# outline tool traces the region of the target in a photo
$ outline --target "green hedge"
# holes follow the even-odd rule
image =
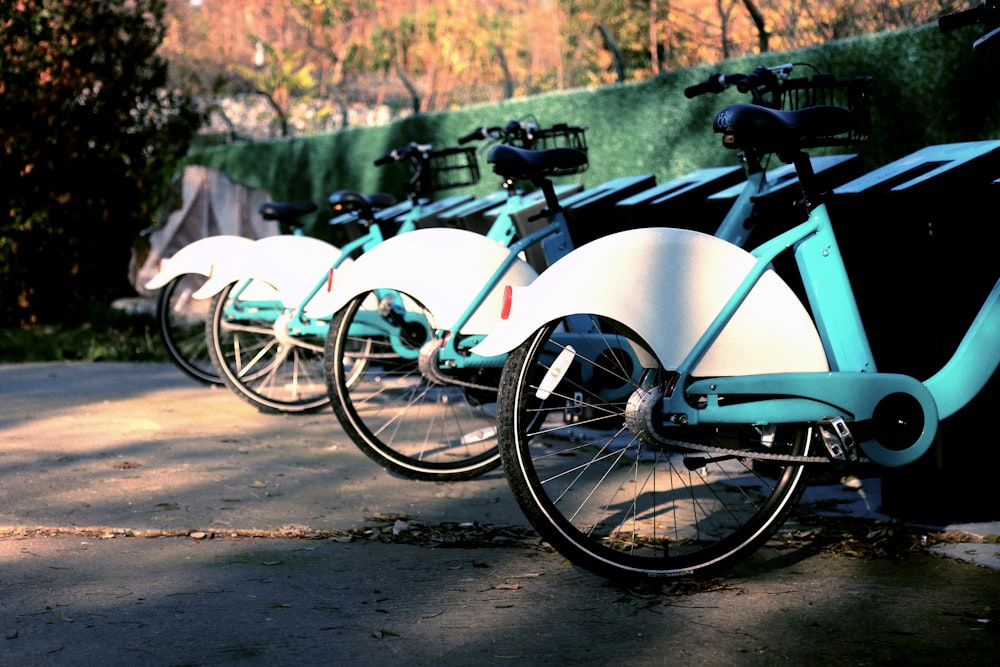
[[[711,119],[721,106],[746,99],[735,91],[689,100],[683,96],[684,87],[702,81],[711,72],[745,72],[760,64],[808,63],[840,76],[873,76],[873,129],[871,139],[858,149],[870,170],[927,145],[1000,137],[1000,99],[996,66],[985,53],[973,52],[971,45],[978,32],[973,28],[942,35],[934,25],[904,31],[883,33],[796,51],[748,57],[674,72],[637,84],[557,93],[406,118],[389,125],[259,143],[236,144],[204,150],[189,157],[190,161],[220,169],[237,181],[266,189],[277,199],[306,198],[322,203],[330,192],[343,188],[401,193],[401,170],[374,167],[372,161],[388,150],[414,140],[447,146],[479,125],[500,125],[511,119],[534,115],[543,126],[558,122],[586,124],[592,166],[578,179],[590,186],[623,175],[653,173],[659,183],[700,167],[733,164],[736,158],[711,131]],[[482,157],[482,181],[469,191],[481,196],[499,185]],[[309,228],[315,235],[324,236],[325,208]],[[808,68],[796,68],[796,75],[806,75]]]

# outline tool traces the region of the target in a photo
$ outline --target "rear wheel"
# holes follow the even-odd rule
[[[396,292],[381,295],[371,292],[356,297],[332,317],[325,349],[326,376],[332,408],[347,433],[364,453],[385,468],[409,478],[425,480],[463,480],[475,477],[500,466],[496,437],[496,389],[500,369],[441,371],[447,376],[444,382],[426,379],[420,368],[420,350],[432,335],[434,317],[414,299]]]
[[[274,324],[289,316],[282,307],[276,290],[261,281],[252,281],[250,288],[243,288],[237,283],[228,286],[213,298],[205,330],[212,361],[223,382],[240,397],[263,412],[276,413],[307,413],[322,409],[329,403],[323,369],[323,338],[313,335],[277,335],[277,331],[284,331],[283,324]]]
[[[160,290],[157,300],[157,318],[159,332],[169,356],[180,369],[191,378],[206,384],[220,385],[222,381],[211,360],[205,338],[205,323],[210,304],[208,300],[193,299],[191,295],[205,283],[207,276],[191,273],[175,277]]]
[[[765,429],[749,425],[674,427],[669,433],[689,447],[654,442],[653,436],[637,437],[626,425],[626,406],[635,389],[655,376],[657,364],[647,345],[635,334],[614,321],[579,314],[570,320],[550,323],[508,356],[501,385],[498,419],[500,449],[510,485],[527,518],[547,542],[573,562],[603,576],[629,582],[652,578],[686,576],[725,570],[755,551],[778,529],[806,486],[805,464],[769,458],[766,462],[747,453],[752,449],[771,455],[808,455],[812,433],[807,428]],[[550,369],[559,354],[565,370],[558,374]],[[576,337],[582,321],[590,333]],[[714,448],[709,453],[690,445]]]

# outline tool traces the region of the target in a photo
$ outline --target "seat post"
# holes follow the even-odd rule
[[[810,212],[821,202],[822,194],[819,190],[818,182],[814,172],[810,157],[805,151],[798,151],[789,159],[784,156],[779,156],[786,162],[792,163],[796,171],[803,196],[806,209]]]

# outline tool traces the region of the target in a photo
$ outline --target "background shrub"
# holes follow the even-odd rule
[[[0,192],[0,326],[61,322],[87,317],[92,302],[132,293],[126,275],[131,245],[139,231],[150,225],[166,179],[186,150],[200,120],[190,99],[163,91],[167,64],[154,54],[163,36],[164,0],[15,0],[13,9],[0,16],[0,144]]]

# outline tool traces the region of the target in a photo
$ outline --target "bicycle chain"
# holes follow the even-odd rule
[[[728,448],[705,445],[670,439],[664,439],[663,444],[671,446],[738,458],[748,458],[762,460],[782,461],[798,463],[831,463],[829,457],[823,456],[800,456],[748,450],[736,450]]]

